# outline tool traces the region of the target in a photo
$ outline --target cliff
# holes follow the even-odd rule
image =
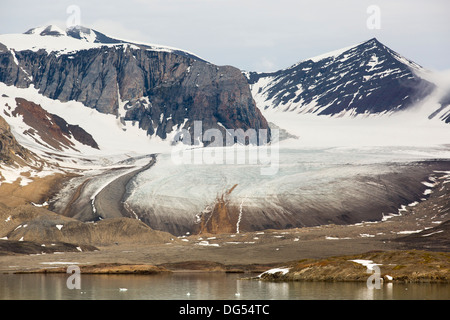
[[[44,96],[64,102],[71,100],[82,102],[86,106],[107,114],[114,114],[123,121],[134,121],[150,135],[155,135],[163,139],[176,129],[187,129],[193,137],[193,121],[202,121],[203,130],[214,128],[219,129],[225,137],[225,129],[268,129],[268,123],[257,108],[246,79],[239,69],[229,66],[217,66],[194,56],[175,50],[157,50],[149,46],[128,43],[96,44],[84,50],[82,39],[69,38],[71,42],[80,43],[80,50],[49,50],[33,47],[26,50],[22,48],[13,48],[0,38],[0,81],[21,88],[33,86]],[[48,39],[56,36],[46,35],[42,36],[30,33],[19,36]],[[60,36],[51,41],[67,41],[68,36]]]

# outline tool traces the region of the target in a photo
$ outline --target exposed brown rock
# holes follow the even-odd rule
[[[40,140],[53,148],[61,151],[70,148],[76,151],[74,143],[70,139],[72,135],[77,141],[98,149],[98,145],[89,133],[88,133],[77,125],[70,125],[65,120],[58,116],[51,114],[46,111],[39,105],[22,98],[16,98],[17,107],[12,112],[13,116],[21,115],[24,122],[32,129],[27,130],[26,134],[33,138],[36,142],[41,143]],[[35,136],[39,136],[39,139]]]
[[[163,244],[177,241],[178,239],[165,232],[153,230],[142,222],[138,220],[129,218],[114,218],[102,220],[94,223],[83,222],[56,214],[43,208],[29,206],[20,206],[12,209],[5,206],[0,207],[0,238],[6,237],[9,240],[19,240],[30,241],[38,243],[49,242],[60,242],[98,246],[135,243],[144,244]]]
[[[37,156],[25,148],[20,145],[16,140],[11,131],[10,127],[3,117],[0,116],[0,164],[3,163],[7,165],[11,165],[15,166],[17,165],[22,166],[28,164],[32,160],[36,160]]]
[[[52,195],[56,193],[69,175],[57,173],[57,174],[50,175],[43,177],[37,177],[33,178],[33,181],[24,186],[21,185],[19,179],[12,183],[4,183],[0,184],[0,203],[10,207],[15,207],[28,204],[32,202],[38,204],[46,203]]]
[[[240,209],[230,204],[229,196],[232,192],[237,186],[237,184],[231,188],[219,197],[217,197],[216,201],[212,210],[208,212],[204,212],[201,217],[201,221],[198,227],[199,229],[197,233],[199,234],[210,233],[208,234],[228,233],[232,233],[236,232],[236,224],[238,220],[239,210]]]

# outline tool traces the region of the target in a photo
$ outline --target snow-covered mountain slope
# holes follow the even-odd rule
[[[0,83],[0,186],[4,183],[19,183],[23,187],[41,178],[58,174],[76,174],[90,178],[95,177],[95,183],[104,183],[103,176],[108,177],[105,173],[112,169],[109,175],[120,175],[123,170],[138,169],[148,163],[147,155],[153,153],[169,153],[171,147],[169,143],[156,136],[151,137],[135,123],[131,121],[122,121],[114,115],[102,113],[96,110],[86,107],[82,103],[74,101],[63,102],[46,97],[41,94],[32,85],[28,88],[18,88]],[[172,136],[167,136],[170,141]]]
[[[390,114],[400,111],[408,110],[425,101],[435,91],[438,84],[434,83],[431,73],[415,63],[405,58],[373,38],[368,41],[305,60],[285,69],[270,73],[245,72],[258,107],[265,110],[290,111],[294,113],[334,116],[377,115]],[[450,111],[448,104],[432,106],[426,117],[434,113],[434,117],[448,122],[448,115]]]
[[[170,150],[170,144],[157,137],[148,137],[145,131],[139,129],[138,125],[130,121],[122,121],[113,115],[103,113],[85,106],[79,102],[73,101],[63,102],[46,97],[32,86],[28,88],[18,88],[0,83],[0,111],[5,120],[10,124],[13,134],[21,145],[42,156],[51,153],[69,158],[74,157],[68,161],[78,158],[95,159],[111,157],[119,154],[124,159],[126,154],[133,155],[166,152]],[[86,143],[81,137],[77,139],[74,126],[78,126],[91,143]],[[28,110],[22,111],[21,105],[22,101],[29,103]],[[52,131],[59,133],[51,135]],[[62,132],[65,128],[67,132]]]

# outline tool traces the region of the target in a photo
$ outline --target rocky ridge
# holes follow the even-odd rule
[[[179,50],[161,50],[152,46],[121,42],[112,44],[109,39],[106,44],[95,42],[95,46],[68,52],[64,51],[64,41],[70,38],[71,42],[80,43],[80,49],[85,42],[74,35],[48,33],[43,31],[38,33],[28,32],[25,36],[42,38],[60,42],[61,50],[56,50],[31,48],[26,50],[16,49],[9,45],[8,38],[0,38],[0,81],[21,88],[33,86],[44,96],[64,102],[71,100],[82,102],[86,106],[107,114],[114,114],[123,121],[134,121],[150,135],[155,135],[163,139],[176,129],[187,129],[193,137],[193,121],[202,121],[203,130],[214,128],[226,135],[225,129],[269,129],[267,122],[256,106],[246,80],[239,69],[229,66],[217,66]],[[106,38],[97,36],[97,41]]]

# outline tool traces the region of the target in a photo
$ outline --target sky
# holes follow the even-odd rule
[[[139,42],[165,45],[190,51],[210,62],[219,65],[231,65],[243,70],[268,72],[286,68],[302,60],[331,51],[360,43],[375,37],[388,47],[428,69],[441,71],[450,69],[450,0],[444,0],[225,0],[131,0],[127,1],[43,0],[1,0],[0,21],[0,34],[22,33],[34,27],[55,24],[62,28],[78,20],[80,25],[92,28],[113,37]],[[80,11],[72,11],[73,5]]]

